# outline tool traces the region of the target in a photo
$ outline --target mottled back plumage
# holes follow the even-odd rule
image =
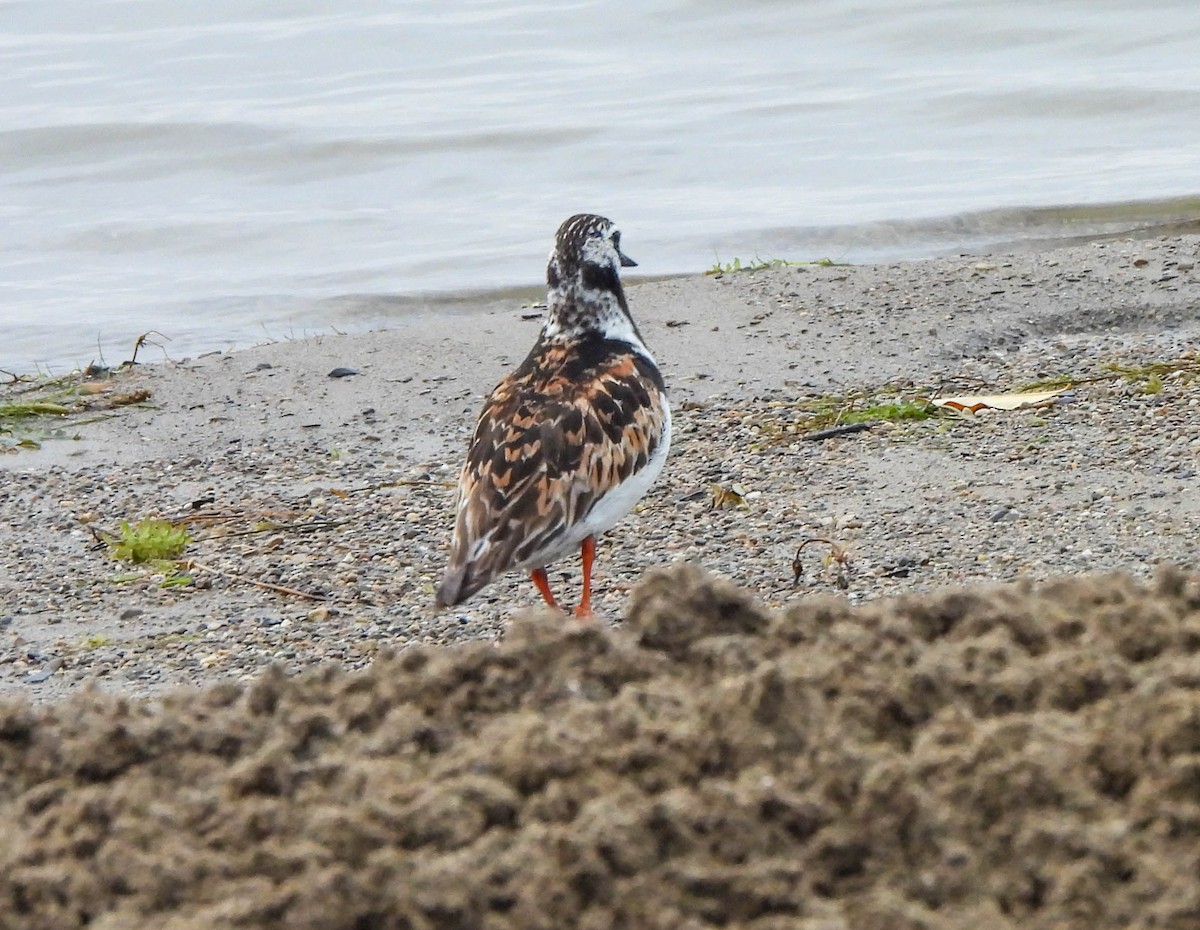
[[[619,249],[620,234],[608,219],[581,213],[561,225],[547,267],[548,293],[546,319],[537,342],[524,362],[495,388],[484,405],[460,475],[457,514],[448,567],[437,595],[440,605],[459,604],[501,574],[514,569],[540,569],[575,549],[585,539],[607,530],[637,502],[661,469],[670,440],[670,416],[662,378],[630,315],[619,274],[620,265],[634,265]]]

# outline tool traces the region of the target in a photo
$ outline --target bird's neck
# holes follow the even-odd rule
[[[576,282],[571,282],[550,290],[547,299],[547,312],[542,334],[546,340],[577,339],[593,333],[605,338],[627,342],[645,353],[645,347],[640,334],[630,315],[623,291],[618,284],[617,290],[583,288]]]

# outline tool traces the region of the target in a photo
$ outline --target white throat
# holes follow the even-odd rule
[[[549,291],[547,301],[547,312],[542,332],[544,339],[551,340],[579,337],[587,333],[597,333],[604,338],[628,343],[641,355],[653,362],[653,357],[642,340],[635,325],[616,294],[606,290],[582,289],[576,281]]]

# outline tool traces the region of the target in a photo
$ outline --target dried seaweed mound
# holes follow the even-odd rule
[[[621,631],[538,614],[517,619],[502,645],[409,649],[354,675],[332,670],[291,679],[273,671],[248,687],[223,686],[150,704],[91,694],[46,709],[0,706],[0,928],[532,928],[1038,928],[1197,927],[1200,919],[1200,600],[1195,583],[1169,571],[1149,590],[1124,577],[1064,580],[1044,586],[968,589],[853,608],[822,598],[771,616],[740,591],[684,566],[653,577],[638,590]]]

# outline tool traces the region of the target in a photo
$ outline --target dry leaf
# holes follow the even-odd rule
[[[136,404],[147,401],[151,396],[151,391],[145,388],[141,388],[113,396],[110,400],[111,406],[124,406]]]
[[[736,508],[748,508],[748,504],[745,499],[744,492],[740,486],[736,484],[729,489],[717,484],[710,485],[711,503],[711,509]]]
[[[1031,392],[1018,392],[990,395],[965,395],[953,397],[929,399],[931,404],[961,411],[975,412],[981,409],[1017,410],[1021,408],[1044,405],[1053,398],[1067,391],[1068,387],[1050,390]]]

